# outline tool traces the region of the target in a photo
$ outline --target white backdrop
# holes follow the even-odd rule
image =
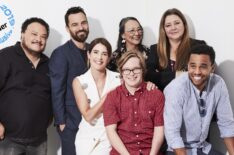
[[[90,34],[88,39],[88,43],[96,37],[106,37],[110,42],[115,50],[118,34],[118,25],[121,18],[128,16],[134,16],[138,18],[144,28],[145,34],[143,43],[148,46],[156,42],[158,37],[158,32],[160,19],[165,10],[175,7],[181,10],[185,14],[190,26],[190,33],[192,37],[204,40],[210,45],[214,47],[217,56],[216,60],[217,64],[217,73],[221,75],[225,80],[230,94],[231,103],[234,104],[234,82],[231,80],[234,76],[234,54],[233,49],[234,23],[233,16],[234,12],[233,5],[234,2],[230,0],[223,1],[217,0],[198,0],[194,1],[182,0],[37,0],[24,0],[20,1],[4,0],[5,1],[0,0],[0,4],[5,4],[10,8],[14,16],[15,24],[12,35],[4,43],[0,43],[0,49],[13,44],[20,39],[21,23],[27,18],[34,16],[40,17],[46,20],[50,24],[51,31],[46,50],[46,54],[49,56],[54,48],[64,43],[64,42],[70,38],[65,29],[64,17],[66,10],[72,6],[80,5],[85,9],[90,25]],[[55,127],[50,127],[49,132],[48,154],[51,155],[60,154],[59,140],[54,128]],[[222,152],[226,152],[225,147],[219,137],[219,133],[215,124],[212,124],[211,140],[215,147]],[[0,25],[2,20],[0,16]]]

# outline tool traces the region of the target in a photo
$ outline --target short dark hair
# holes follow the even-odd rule
[[[65,15],[65,22],[67,27],[69,23],[68,17],[70,16],[68,15],[79,13],[83,13],[86,17],[86,14],[83,8],[79,6],[75,7],[72,7],[68,9]]]
[[[48,23],[43,20],[43,19],[36,17],[32,17],[27,19],[23,22],[21,29],[21,33],[24,33],[26,30],[29,24],[30,25],[32,23],[38,23],[45,27],[47,32],[47,38],[48,38],[50,31]]]
[[[95,39],[91,42],[89,46],[89,50],[88,50],[90,54],[95,45],[99,44],[99,43],[105,46],[107,50],[108,54],[108,57],[110,57],[112,52],[112,48],[110,43],[108,42],[109,41],[104,38],[97,38]]]
[[[192,46],[192,49],[191,47],[189,58],[191,55],[192,54],[199,54],[197,55],[203,54],[208,55],[210,58],[212,66],[215,62],[215,52],[213,48],[212,47],[205,44],[197,44],[199,45]]]

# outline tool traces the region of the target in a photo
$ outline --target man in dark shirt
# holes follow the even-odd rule
[[[81,120],[81,115],[76,105],[75,99],[73,93],[72,86],[72,82],[75,77],[80,75],[87,71],[87,47],[86,40],[88,36],[89,31],[89,27],[86,15],[84,11],[81,7],[73,7],[68,9],[65,15],[66,28],[70,35],[71,39],[61,46],[55,49],[52,54],[49,65],[52,91],[52,97],[53,109],[55,121],[56,126],[61,139],[62,151],[62,155],[75,155],[75,140],[76,134],[78,130],[78,126]]]
[[[143,80],[145,69],[145,61],[140,52],[134,51],[132,52],[130,51],[123,54],[119,61],[118,66],[119,71],[123,79],[122,85],[118,87],[107,95],[106,99],[104,103],[104,121],[108,137],[113,147],[113,148],[110,154],[113,155],[117,155],[121,154],[128,155],[157,155],[161,154],[159,150],[163,142],[164,137],[163,126],[164,125],[163,120],[164,96],[159,90],[155,89],[147,92],[146,84]]]
[[[22,24],[21,35],[21,42],[18,42],[13,46],[5,48],[0,51],[0,129],[0,155],[7,155],[11,154],[14,155],[18,154],[37,155],[46,155],[47,145],[47,129],[52,116],[52,111],[50,81],[48,74],[49,71],[48,66],[48,57],[43,54],[49,34],[49,25],[44,20],[34,17],[29,19],[28,19]]]

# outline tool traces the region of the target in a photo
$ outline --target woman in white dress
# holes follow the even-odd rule
[[[82,120],[79,126],[79,130],[77,134],[75,143],[76,147],[76,151],[77,155],[109,155],[110,149],[111,151],[111,146],[106,135],[103,119],[102,113],[102,109],[103,101],[105,100],[106,94],[120,84],[119,74],[106,69],[106,67],[110,59],[111,53],[111,45],[106,39],[102,38],[97,38],[91,42],[88,53],[88,57],[90,65],[90,69],[82,75],[75,78],[73,82],[73,90],[77,105],[82,115]]]

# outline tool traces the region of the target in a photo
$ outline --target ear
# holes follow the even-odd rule
[[[122,39],[125,39],[125,33],[124,33],[121,35]]]
[[[211,72],[214,73],[216,67],[215,66],[217,65],[213,64],[212,67]]]

